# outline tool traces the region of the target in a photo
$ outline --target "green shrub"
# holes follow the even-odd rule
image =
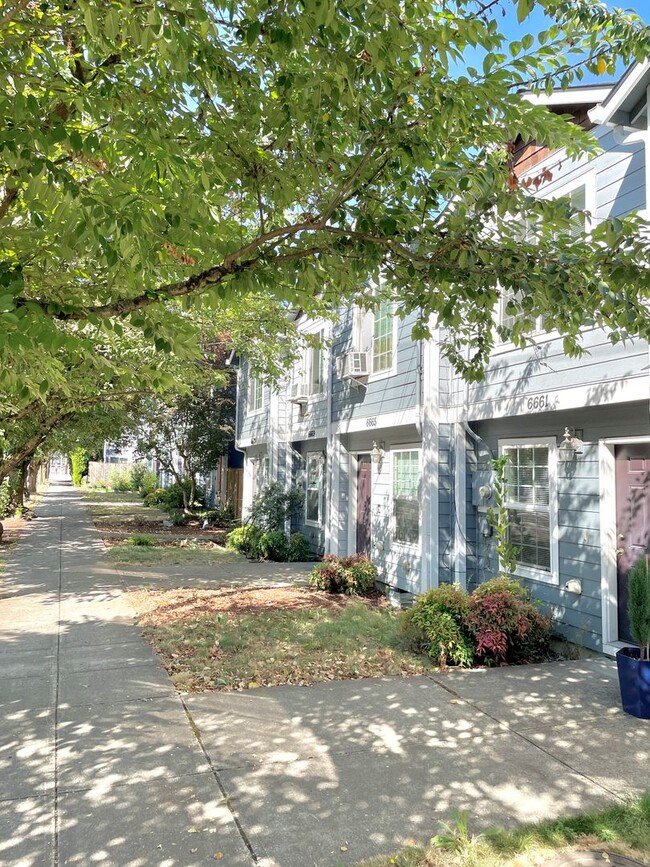
[[[151,546],[155,544],[155,538],[147,534],[132,534],[127,540],[127,546]]]
[[[235,520],[234,510],[233,510],[232,506],[224,506],[226,507],[209,509],[201,513],[204,518],[208,520],[209,524],[213,526],[222,527],[232,524]]]
[[[148,507],[153,506],[157,506],[163,504],[165,500],[165,489],[161,488],[156,488],[147,494],[146,494],[144,498],[143,504]]]
[[[401,611],[399,617],[400,641],[404,649],[410,652],[423,654],[427,653],[431,643],[425,631],[419,624],[415,623],[413,618],[415,612],[414,608],[409,608]]]
[[[84,475],[86,475],[88,467],[88,452],[83,447],[77,447],[70,452],[69,458],[70,462],[72,483],[76,486],[80,486]]]
[[[127,469],[122,470],[114,470],[110,475],[109,481],[112,490],[119,492],[128,492],[133,490],[132,485],[132,480],[131,471]]]
[[[287,558],[289,562],[306,562],[314,559],[311,550],[308,539],[301,532],[296,532],[291,535],[289,542],[289,549]]]
[[[634,640],[640,647],[640,654],[642,659],[650,659],[650,572],[647,559],[644,554],[636,562],[629,571],[628,582],[628,611],[631,633]]]
[[[259,556],[265,559],[277,562],[286,562],[289,554],[289,541],[285,533],[279,530],[267,530],[259,538],[258,546]]]
[[[259,541],[264,531],[258,526],[251,524],[247,524],[231,531],[227,537],[227,546],[230,550],[234,550],[252,558],[259,556]]]
[[[466,627],[466,619],[469,609],[469,599],[466,592],[460,586],[443,584],[429,591],[418,598],[414,604],[410,618],[412,625],[421,627],[428,640],[427,653],[443,667],[448,663],[465,667],[471,666],[474,659],[474,645]]]
[[[185,512],[181,509],[175,508],[171,508],[169,511],[169,517],[172,522],[174,526],[183,526],[187,524],[189,519]]]
[[[366,595],[373,589],[377,574],[377,569],[368,558],[362,555],[355,554],[345,558],[339,558],[334,555],[326,555],[322,563],[316,565],[312,571],[308,582],[312,588],[332,593],[343,593],[347,595]]]
[[[530,592],[519,580],[505,575],[502,575],[478,585],[471,595],[475,598],[481,598],[495,593],[499,593],[503,592],[525,601],[530,600]]]
[[[251,524],[259,526],[265,530],[282,530],[287,522],[302,506],[304,502],[304,492],[299,488],[295,486],[286,491],[279,482],[273,482],[266,486],[254,497],[248,518]]]

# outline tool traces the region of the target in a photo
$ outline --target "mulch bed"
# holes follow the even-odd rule
[[[119,521],[102,516],[92,518],[96,528],[101,532],[121,532],[127,534],[131,534],[140,532],[153,534],[160,533],[182,535],[190,537],[198,536],[210,539],[216,536],[222,536],[228,533],[230,529],[213,527],[202,529],[201,523],[193,521],[185,525],[171,526],[164,526],[161,520],[152,520],[138,519]]]
[[[391,607],[384,596],[378,593],[368,597],[350,597],[302,588],[284,587],[245,588],[226,588],[218,590],[175,589],[171,590],[137,590],[129,593],[129,600],[139,614],[139,624],[143,626],[156,626],[190,620],[221,613],[240,615],[259,614],[269,610],[277,611],[282,610],[286,611],[319,608],[340,609],[353,602],[362,601],[369,606],[381,608]]]
[[[158,539],[156,533],[148,533],[154,540],[153,544],[158,547],[173,548],[185,548],[190,546],[181,543],[196,542],[191,546],[195,549],[209,550],[217,548],[223,548],[225,541],[225,533],[220,536],[216,534],[211,538],[195,538],[194,533],[192,536],[176,534],[172,537],[166,537],[162,536]],[[127,543],[128,537],[121,534],[103,535],[103,541],[106,547],[126,547]]]

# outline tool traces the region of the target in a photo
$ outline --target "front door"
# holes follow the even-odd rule
[[[615,450],[616,470],[617,559],[618,615],[618,639],[625,641],[631,641],[627,610],[629,570],[640,556],[646,556],[650,551],[650,442],[617,446]]]
[[[357,505],[356,528],[356,552],[370,556],[371,550],[371,504],[372,482],[372,465],[370,455],[359,455],[357,459]]]

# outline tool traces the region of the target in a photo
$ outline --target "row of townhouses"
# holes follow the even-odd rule
[[[244,358],[239,373],[237,445],[244,453],[244,510],[267,480],[304,487],[304,508],[293,528],[307,534],[315,552],[342,555],[363,551],[373,559],[388,590],[405,601],[443,582],[458,582],[469,589],[498,573],[495,540],[486,512],[494,503],[491,458],[509,455],[507,495],[511,540],[519,548],[517,573],[552,613],[559,632],[578,644],[612,653],[630,635],[626,615],[626,576],[631,563],[648,548],[650,492],[649,346],[641,341],[614,346],[600,329],[585,330],[582,343],[589,353],[577,359],[564,356],[561,337],[540,329],[531,348],[523,350],[504,343],[495,350],[482,383],[467,384],[442,357],[435,339],[420,343],[411,338],[412,320],[399,318],[388,303],[373,313],[358,309],[343,310],[338,325],[297,319],[300,331],[322,333],[327,349],[309,348],[284,385],[273,390],[248,373]],[[650,135],[648,117],[649,63],[633,65],[616,85],[576,87],[545,98],[549,110],[567,114],[593,131],[603,152],[590,159],[572,160],[537,143],[523,143],[517,153],[517,171],[522,179],[549,169],[553,178],[538,190],[542,197],[568,196],[595,221],[636,212],[650,214]]]

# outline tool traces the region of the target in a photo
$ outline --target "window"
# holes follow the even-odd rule
[[[306,523],[320,525],[321,521],[323,482],[323,456],[319,453],[308,453],[306,459],[306,485],[305,518]]]
[[[500,454],[507,455],[505,504],[509,518],[509,540],[517,549],[517,562],[525,568],[552,575],[555,571],[555,546],[554,542],[555,504],[554,480],[555,464],[555,440],[528,442],[517,441],[500,445]]]
[[[374,316],[372,346],[372,372],[377,374],[391,369],[393,364],[393,344],[394,318],[392,304],[387,301],[383,301]]]
[[[415,545],[419,544],[419,521],[420,517],[419,490],[420,463],[418,450],[410,450],[393,452],[393,477],[392,481],[394,528],[394,541]]]
[[[248,388],[248,412],[255,412],[261,410],[263,406],[263,384],[260,378],[251,376],[249,379]]]
[[[252,491],[254,496],[258,494],[262,489],[268,485],[269,481],[269,457],[265,456],[252,460]]]
[[[315,346],[309,346],[305,351],[304,367],[307,387],[309,395],[315,395],[323,393],[324,389],[324,364],[322,343],[324,336],[323,330],[316,335],[319,345]]]

